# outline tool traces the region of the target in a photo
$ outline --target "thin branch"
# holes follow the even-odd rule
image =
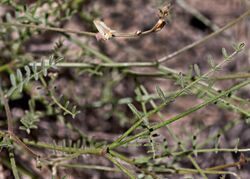
[[[13,140],[15,142],[31,155],[36,158],[41,158],[41,156],[40,156],[32,150],[26,145],[13,133],[9,132],[9,134]]]
[[[24,140],[24,143],[28,145],[34,146],[35,147],[48,149],[60,151],[70,153],[88,154],[98,155],[102,155],[102,150],[104,149],[96,148],[90,148],[80,149],[69,147],[60,146],[56,145],[53,145],[41,142],[37,142],[26,140]]]
[[[105,155],[107,159],[108,159],[114,164],[123,172],[130,178],[133,179],[137,178],[131,173],[131,171],[126,168],[117,161],[112,155],[108,154]]]
[[[161,173],[170,173],[187,174],[195,174],[199,172],[199,171],[195,169],[185,168],[180,168],[174,167],[176,168],[171,169],[173,168],[159,169],[155,169],[154,172]],[[222,171],[204,170],[202,171],[206,174],[223,175],[227,175],[227,174],[235,176],[237,179],[241,179],[240,178],[236,173],[227,171]]]
[[[133,125],[121,136],[113,142],[110,146],[110,147],[114,147],[131,133],[138,127],[139,127],[142,122],[147,118],[151,116],[159,111],[168,104],[184,93],[199,82],[203,79],[207,77],[212,73],[216,70],[215,69],[211,69],[206,73],[201,76],[194,81],[188,84],[188,85],[181,89],[177,91],[174,95],[169,97],[155,109],[153,110],[152,110],[142,117]],[[223,60],[223,61],[216,65],[216,68],[220,68],[221,67],[228,62],[228,60],[233,58],[237,53],[238,55],[238,51],[234,51],[232,54],[227,57],[227,60]],[[195,112],[191,110],[193,108],[190,108],[191,111],[188,112]],[[182,116],[179,118],[183,117],[185,116]],[[216,100],[219,99],[218,97]],[[160,124],[162,123],[157,123]],[[212,99],[214,99],[213,97]],[[199,107],[198,109],[200,109]]]
[[[39,178],[37,174],[33,171],[28,170],[28,169],[23,166],[21,165],[23,164],[19,164],[17,167],[17,169],[20,174],[20,175],[25,176],[26,176],[33,179],[35,178]],[[1,156],[1,162],[0,160],[1,165],[3,165],[10,169],[12,169],[11,166],[11,164],[8,158],[3,156]]]
[[[175,156],[181,155],[180,156],[186,153],[190,154],[191,153],[211,153],[216,152],[214,153],[223,152],[236,152],[234,153],[241,152],[250,152],[250,148],[244,148],[240,149],[236,148],[233,149],[229,148],[213,148],[209,149],[198,149],[192,150],[188,151],[190,150],[179,152],[177,152],[171,153]]]
[[[151,127],[153,130],[153,131],[170,124],[178,120],[179,120],[188,115],[216,101],[222,97],[232,92],[249,84],[250,83],[250,79],[239,84],[234,86],[227,90],[212,98],[207,100],[202,103],[190,108],[186,111],[171,118],[155,125]],[[140,120],[136,123],[127,131],[119,138],[108,147],[111,149],[113,149],[117,147],[125,144],[136,139],[141,137],[145,135],[148,135],[149,131],[147,130],[145,130],[137,134],[122,141],[125,137],[127,137],[130,132],[134,131],[134,130],[141,122],[141,120]],[[154,113],[156,112],[151,112]]]
[[[116,68],[136,67],[148,67],[157,66],[157,64],[152,62],[120,62],[122,63],[117,62],[99,63],[90,63],[72,62],[61,62],[54,65],[56,67],[74,68],[93,68],[98,66],[99,67]],[[42,66],[43,65],[39,62],[35,62],[35,63],[38,67]],[[34,63],[34,62],[31,62],[30,65],[31,67]],[[48,64],[44,64],[47,66],[48,66]]]
[[[18,171],[15,160],[13,151],[11,150],[13,149],[9,149],[9,154],[11,166],[13,174],[15,178],[16,179],[20,179],[18,172]]]
[[[209,27],[214,31],[216,31],[220,28],[215,24],[214,24],[206,17],[202,14],[196,9],[189,5],[186,1],[182,0],[176,0],[176,2],[179,6],[183,8],[183,10],[187,11],[188,12],[194,16],[198,19],[204,24]]]
[[[9,130],[5,133],[8,134],[11,139],[19,145],[23,147],[23,149],[24,149],[30,154],[35,157],[39,157],[39,155],[38,155],[34,152],[27,146],[14,134],[13,125],[13,120],[7,98],[4,94],[0,85],[0,93],[1,99],[4,105],[5,110],[7,118],[8,129]]]
[[[108,27],[102,21],[98,20],[94,20],[94,23],[98,30],[104,37],[104,39],[108,39],[112,37],[126,37],[131,38],[149,34],[160,30],[164,27],[166,23],[164,19],[165,17],[169,15],[170,6],[168,3],[168,5],[159,10],[159,19],[156,23],[150,30],[144,31],[137,31],[134,33],[123,33],[117,32],[112,30]],[[89,36],[95,36],[98,34],[94,32],[92,32],[75,30],[69,29],[65,29],[53,27],[47,27],[39,25],[30,24],[26,24],[14,22],[0,22],[0,26],[7,26],[24,27],[42,30],[58,32],[75,34]]]
[[[116,168],[108,167],[105,166],[91,165],[75,164],[71,164],[71,163],[69,164],[59,164],[56,166],[66,168],[84,169],[99,170],[113,172],[119,172],[121,171]]]
[[[128,158],[125,156],[112,150],[110,150],[109,153],[113,156],[120,159],[121,160],[128,163],[128,164],[132,165],[133,168],[141,172],[142,173],[144,173],[151,176],[153,179],[157,179],[158,178],[155,173],[152,172],[147,170],[147,169],[137,167],[135,164],[135,162],[129,158]]]
[[[250,9],[237,18],[233,20],[226,25],[214,32],[203,38],[202,39],[188,45],[172,53],[157,60],[158,63],[162,63],[171,59],[179,55],[184,52],[193,48],[207,41],[233,26],[245,18],[250,15]],[[47,27],[29,24],[12,23],[6,22],[0,22],[0,25],[8,26],[27,27],[38,29],[54,31],[60,32],[71,33],[80,34],[78,35],[96,36],[96,33],[92,32],[80,31],[65,29],[51,27]]]
[[[152,73],[152,76],[157,77],[165,76],[163,77],[168,78],[178,79],[179,78],[178,74],[181,72],[166,67],[153,62],[126,62],[116,63],[111,61],[113,60],[109,58],[104,55],[100,56],[99,54],[100,58],[104,60],[103,58],[107,58],[112,62],[104,63],[80,63],[76,62],[71,63],[63,62],[55,64],[55,66],[63,68],[72,68],[70,67],[86,69],[91,68],[95,69],[96,67],[111,68],[120,68],[141,67],[148,67],[157,68],[159,72],[157,73]],[[217,90],[215,87],[210,88],[212,89],[207,88],[208,84],[204,81],[200,81],[199,84],[201,89],[206,91],[209,96],[213,96],[218,93],[217,92],[218,88]],[[249,116],[248,112],[239,107],[235,105],[231,102],[226,99],[220,99],[223,103],[228,104],[231,108],[235,109],[241,113],[246,115]],[[248,76],[247,74],[243,75],[239,74],[240,75],[235,74],[237,75],[231,75],[219,77],[211,77],[211,79],[216,80],[228,79],[241,78],[247,78]],[[124,75],[141,76],[151,76],[151,73],[144,73],[140,72],[140,73],[132,71],[125,69],[127,70],[123,70]],[[240,100],[239,98],[234,95],[230,96],[236,100]],[[36,63],[37,66],[42,66],[40,62]],[[98,106],[102,105],[99,102],[97,106]],[[33,63],[30,63],[30,66],[33,66]]]
[[[0,72],[4,71],[8,71],[15,65],[16,61],[12,61],[7,64],[3,64],[5,65],[0,66]]]
[[[237,162],[227,164],[215,166],[213,167],[206,168],[206,170],[213,171],[221,170],[224,169],[233,167],[237,167],[239,168],[244,165],[248,163],[250,160],[250,158],[245,157],[244,154],[241,153],[239,161]]]
[[[250,73],[234,73],[236,74],[231,74],[222,76],[214,77],[211,79],[218,80],[228,80],[239,79],[243,78],[242,79],[246,78],[250,78]]]
[[[206,174],[204,173],[194,158],[190,155],[188,155],[188,159],[190,160],[193,165],[199,172],[203,177],[203,178],[207,178]],[[178,137],[169,126],[166,126],[170,134],[173,138],[176,143],[179,143],[180,139]],[[153,100],[148,101],[150,102],[151,106],[155,109],[157,108],[157,106]],[[160,111],[158,112],[157,113],[157,114],[163,122],[164,118],[163,115]],[[143,87],[142,90],[144,94],[145,95],[149,95],[146,89],[146,88]],[[182,142],[180,146],[183,151],[187,150],[186,149],[186,145],[185,147],[183,143]]]
[[[148,30],[144,31],[138,30],[134,32],[129,33],[117,32],[117,31],[110,28],[102,21],[99,19],[94,20],[94,23],[99,32],[96,36],[98,40],[100,39],[107,40],[112,38],[113,37],[118,37],[133,38],[144,35],[147,35],[156,32],[160,31],[164,27],[166,23],[165,19],[169,14],[171,6],[170,4],[166,4],[168,5],[164,6],[160,9],[159,10],[158,16],[158,20],[152,28]]]
[[[60,32],[65,33],[69,33],[81,35],[90,36],[94,36],[97,34],[94,32],[80,31],[68,29],[65,29],[53,27],[47,27],[39,25],[27,24],[18,23],[14,22],[0,22],[0,26],[7,26],[24,27],[36,29],[48,31]]]
[[[222,27],[218,30],[208,35],[201,39],[186,46],[172,53],[157,60],[158,63],[162,63],[170,60],[186,51],[187,51],[205,42],[218,35],[224,31],[230,28],[242,20],[250,15],[250,9],[237,18],[233,20],[226,25]]]
[[[8,132],[13,133],[13,120],[10,109],[8,102],[8,100],[6,96],[4,94],[0,86],[0,92],[1,100],[3,103],[5,109],[7,120],[8,128]]]

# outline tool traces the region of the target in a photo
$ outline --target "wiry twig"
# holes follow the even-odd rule
[[[247,85],[250,83],[250,80],[247,80],[243,82],[236,85],[216,96],[210,99],[205,101],[202,103],[190,108],[186,111],[169,119],[162,122],[156,124],[151,127],[154,130],[156,130],[160,128],[170,124],[178,120],[183,119],[183,117],[188,115],[212,103],[225,96],[229,93],[234,91]],[[145,135],[148,135],[149,131],[147,130],[145,130],[131,137],[129,137],[124,140],[123,139],[129,135],[134,129],[138,127],[141,122],[141,120],[140,120],[136,123],[119,138],[115,141],[108,147],[111,149],[113,149],[130,142],[136,139]],[[151,113],[155,113],[155,110],[151,110],[154,111]]]
[[[96,36],[98,39],[98,34],[101,34],[101,38],[106,40],[111,38],[112,37],[124,37],[131,38],[149,34],[160,30],[164,27],[166,23],[164,19],[165,17],[169,15],[170,4],[160,9],[159,10],[159,19],[154,26],[150,29],[146,31],[143,31],[139,30],[135,32],[130,33],[126,33],[118,32],[114,30],[111,30],[103,21],[97,20],[99,19],[94,20],[94,23],[97,28],[99,32],[99,33],[84,31],[75,30],[69,29],[65,29],[53,27],[48,27],[39,25],[31,24],[27,24],[15,22],[0,22],[0,26],[10,26],[23,27],[48,31],[52,31],[56,32],[67,33],[82,35],[89,36]]]
[[[189,5],[186,1],[182,0],[176,0],[176,2],[179,6],[183,8],[183,10],[187,11],[188,12],[194,16],[198,19],[205,25],[209,27],[214,31],[216,31],[220,28],[215,24],[214,24],[206,17],[202,14],[196,9]]]
[[[94,36],[97,34],[93,32],[81,31],[69,29],[65,29],[53,27],[49,27],[38,25],[30,24],[26,24],[15,22],[0,22],[0,26],[7,26],[24,27],[29,28],[42,30],[49,31],[60,32],[64,33],[68,33],[82,35],[90,36]]]
[[[96,36],[98,40],[101,39],[107,40],[113,37],[119,37],[132,38],[144,35],[147,35],[156,32],[160,31],[165,25],[166,23],[165,19],[169,14],[170,8],[170,4],[169,4],[165,6],[164,6],[160,9],[159,10],[158,16],[159,18],[155,25],[150,29],[145,31],[137,30],[138,31],[128,33],[118,32],[117,31],[110,28],[102,21],[98,19],[94,20],[94,23],[99,32]]]
[[[108,159],[114,164],[123,172],[129,177],[129,178],[134,179],[136,178],[130,170],[129,170],[117,161],[112,155],[108,154],[107,154],[104,156]]]
[[[8,102],[8,100],[6,96],[4,94],[0,86],[0,93],[1,99],[3,103],[5,109],[7,120],[8,127],[8,131],[9,133],[13,133],[13,120],[10,109]]]
[[[218,35],[224,31],[228,29],[236,24],[242,20],[250,15],[250,9],[237,18],[233,20],[226,25],[222,27],[218,30],[210,34],[199,40],[184,47],[172,53],[157,60],[158,63],[162,63],[170,60],[186,51],[187,51],[205,42]]]
[[[1,99],[3,103],[5,110],[7,118],[8,130],[6,133],[4,132],[7,136],[8,134],[10,138],[19,145],[24,149],[30,154],[34,157],[39,157],[39,155],[34,152],[26,145],[14,134],[13,125],[13,119],[8,102],[8,100],[6,96],[6,94],[5,96],[0,86],[0,93]]]
[[[9,154],[11,166],[13,174],[15,178],[16,179],[20,179],[18,172],[17,166],[16,163],[14,156],[14,153],[12,149],[9,149]]]
[[[215,166],[213,167],[206,168],[206,170],[213,171],[224,169],[233,167],[237,167],[239,168],[244,165],[248,163],[250,160],[250,158],[245,157],[243,153],[241,153],[239,161],[237,162],[227,164]]]

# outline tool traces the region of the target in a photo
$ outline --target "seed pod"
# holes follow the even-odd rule
[[[98,19],[96,19],[93,21],[97,29],[100,34],[102,39],[107,40],[113,37],[115,35],[113,34],[115,31],[111,29],[102,21]],[[98,39],[98,34],[97,37]]]

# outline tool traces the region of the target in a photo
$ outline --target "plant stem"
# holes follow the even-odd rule
[[[71,62],[73,63],[67,62],[61,62],[56,64],[53,66],[58,67],[75,68],[89,68],[100,67],[115,68],[119,68],[136,67],[148,67],[157,66],[157,64],[152,62],[125,62],[117,63],[113,62],[109,63],[83,63]],[[37,67],[42,66],[42,64],[40,63],[36,63]],[[31,66],[35,63],[30,63],[30,67]]]
[[[158,78],[156,77],[163,78],[172,79],[174,78],[172,74],[172,73],[156,72],[140,72],[132,70],[124,70],[123,72],[127,75],[131,76],[140,77],[147,77]],[[230,80],[239,79],[250,78],[250,73],[234,73],[236,74],[232,74],[221,76],[211,77],[212,80],[220,81],[225,80]]]
[[[93,64],[87,63],[66,63],[62,62],[55,65],[55,66],[60,67],[64,67],[71,68],[69,67],[88,68],[102,67],[111,68],[120,68],[139,67],[155,67],[156,65],[157,64],[148,62],[122,63],[112,63],[114,62],[108,63]],[[179,72],[161,65],[157,67],[161,72],[157,74],[154,75],[155,77],[160,76],[164,76],[164,75],[170,78],[178,79],[178,76]],[[202,81],[197,82],[201,85],[197,88],[200,89],[205,90],[208,95],[209,96],[213,96],[217,93],[216,89],[212,88],[208,88],[206,83]],[[220,101],[226,104],[229,104],[229,107],[235,109],[241,113],[247,115],[249,115],[249,113],[243,109],[239,107],[234,105],[233,103],[226,99],[220,99]],[[145,74],[144,73],[140,74],[136,73],[126,70],[124,70],[125,75],[127,74],[138,75],[142,75],[151,76],[151,73]],[[237,76],[239,75],[231,76],[229,74],[228,78],[226,75],[225,78],[230,79],[233,79],[238,77],[242,77],[242,75]],[[41,66],[41,63],[37,63],[36,62],[37,66]],[[231,97],[235,99],[237,99],[236,98],[233,94]],[[217,78],[216,78],[212,78],[210,79],[217,80]],[[217,77],[220,78],[224,78],[224,77]],[[33,63],[29,64],[32,65]],[[96,106],[100,106],[100,103],[99,105]]]
[[[201,21],[201,22],[212,30],[215,31],[216,31],[220,28],[218,26],[214,24],[206,17],[195,8],[194,8],[187,3],[186,1],[182,0],[176,0],[176,3],[186,11],[193,15],[194,16]]]
[[[118,162],[114,157],[109,154],[104,155],[107,157],[105,158],[107,158],[118,167],[121,171],[125,173],[129,178],[133,179],[137,178],[130,172],[132,171],[130,171]]]
[[[226,25],[214,32],[201,39],[182,48],[172,53],[157,60],[158,63],[162,63],[170,60],[184,52],[193,48],[201,44],[218,35],[224,31],[228,29],[236,24],[245,18],[250,15],[250,10],[247,11],[237,18],[233,20]],[[81,35],[94,36],[96,35],[96,33],[83,31],[80,31],[65,29],[51,27],[47,27],[29,24],[12,23],[6,22],[0,22],[0,25],[7,26],[8,26],[27,27],[32,28],[44,30],[48,30],[53,31],[68,33],[73,33]]]
[[[235,73],[237,74],[224,75],[226,76],[213,77],[214,80],[229,80],[246,78],[250,78],[250,73]]]
[[[80,47],[84,49],[88,52],[94,55],[100,59],[104,62],[107,63],[111,63],[113,62],[112,59],[109,58],[109,57],[102,53],[88,46],[84,43],[76,38],[72,37],[65,36],[67,37],[65,38],[67,38],[71,41],[78,45]]]
[[[166,168],[168,169],[155,169],[155,172],[165,173],[163,172],[170,173],[186,174],[195,174],[199,172],[199,171],[195,169],[185,168],[176,168],[170,169]],[[238,179],[240,179],[237,174],[233,173],[235,172],[221,171],[203,170],[202,169],[203,173],[208,174],[220,175],[224,175],[229,174],[234,176]]]
[[[117,172],[121,171],[115,168],[108,167],[95,165],[91,165],[75,164],[58,164],[58,167],[69,168],[85,169],[101,170],[104,171]]]
[[[8,26],[23,27],[36,29],[48,31],[52,31],[66,33],[71,33],[81,35],[91,36],[95,36],[97,34],[93,32],[81,31],[73,30],[69,29],[65,29],[53,27],[47,27],[39,25],[29,24],[23,24],[15,22],[0,22],[0,26]]]
[[[1,100],[3,103],[5,110],[6,116],[7,116],[8,132],[13,133],[13,120],[10,109],[8,102],[8,100],[4,94],[0,86],[0,92]]]
[[[216,68],[220,68],[221,67],[231,59],[239,52],[237,50],[230,55],[228,56],[226,60],[221,61],[220,63],[216,65],[214,69],[212,69],[198,78],[194,81],[190,83],[186,86],[178,91],[172,96],[168,98],[156,108],[152,110],[142,117],[132,126],[121,136],[110,145],[111,148],[121,141],[131,133],[146,119],[150,116],[158,112],[159,111],[168,104],[184,93],[204,78],[209,76],[212,72],[214,72]]]
[[[13,174],[15,178],[16,179],[20,179],[17,168],[14,156],[13,150],[11,149],[9,149],[9,154],[11,166]]]
[[[13,133],[10,132],[8,133],[15,143],[22,147],[27,152],[31,155],[36,158],[40,158],[41,157],[37,154],[26,145]]]
[[[172,53],[157,60],[159,64],[170,60],[186,51],[187,51],[205,42],[218,35],[224,31],[228,29],[236,24],[242,20],[250,15],[250,9],[237,18],[233,20],[227,24],[216,31],[208,35],[201,39],[186,46]]]
[[[109,153],[113,156],[120,159],[121,160],[122,160],[133,166],[133,167],[143,173],[150,175],[153,179],[157,179],[158,178],[155,173],[151,172],[152,171],[147,171],[147,169],[140,168],[136,167],[134,162],[132,162],[134,161],[130,159],[123,155],[112,150],[111,149]]]
[[[188,155],[188,158],[194,166],[199,172],[203,177],[203,178],[207,178],[207,177],[203,172],[194,158],[190,155]],[[166,126],[168,131],[169,131],[170,134],[173,138],[176,143],[178,143],[180,141],[178,137],[178,136],[175,135],[175,134],[169,126]],[[157,108],[157,106],[153,100],[148,101],[150,102],[151,106],[155,109]],[[144,88],[141,88],[144,94],[147,95],[148,95],[148,93],[146,89],[147,88],[142,87]],[[163,118],[163,116],[160,111],[156,113],[158,114],[158,115],[162,120]],[[181,145],[180,146],[183,151],[187,150],[186,149],[186,148],[181,142]]]
[[[235,86],[234,86],[228,90],[223,92],[220,94],[211,99],[209,99],[200,104],[193,107],[182,113],[167,120],[152,126],[152,129],[155,130],[170,124],[192,113],[206,106],[211,103],[215,102],[216,101],[220,98],[227,95],[227,94],[236,90],[240,88],[249,84],[250,82],[250,80],[247,80]],[[124,144],[134,140],[145,135],[146,135],[150,134],[148,130],[144,130],[138,134],[126,139],[127,140],[122,141],[120,140],[110,145],[110,149],[113,149]],[[131,127],[128,132],[132,131],[131,132],[136,128],[135,124],[132,129]],[[139,122],[135,123],[138,124],[138,123]]]
[[[64,111],[64,113],[68,114],[72,116],[72,118],[76,118],[75,117],[76,114],[72,113],[71,111],[66,108],[57,100],[52,91],[51,92],[51,98],[53,101],[58,107]]]
[[[234,153],[241,152],[250,152],[250,148],[239,149],[235,148],[237,149],[225,148],[213,148],[209,149],[197,149],[188,151],[187,149],[187,151],[179,152],[174,152],[173,155],[175,156],[182,155],[186,153],[194,153],[194,152],[198,154],[199,153],[209,153],[216,152],[214,153],[221,152],[236,152]]]
[[[250,158],[244,158],[242,162],[240,159],[240,161],[232,163],[225,164],[212,167],[206,168],[206,170],[213,171],[217,171],[223,169],[234,167],[236,167],[240,168],[242,166],[246,164],[250,161]]]
[[[21,176],[26,176],[32,179],[39,178],[37,174],[34,173],[34,172],[27,169],[19,164],[20,165],[16,166],[18,171],[19,172]],[[7,159],[7,155],[6,158],[2,156],[1,157],[1,164],[10,169],[12,169],[11,166],[11,164],[8,158]]]
[[[54,150],[70,153],[88,154],[98,155],[102,155],[102,149],[100,148],[92,148],[80,149],[69,147],[60,146],[48,144],[41,142],[37,142],[37,143],[32,141],[26,140],[24,140],[24,143],[28,145],[34,146],[40,148],[44,148]]]

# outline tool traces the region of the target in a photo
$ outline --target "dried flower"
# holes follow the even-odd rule
[[[111,29],[102,21],[98,19],[96,19],[93,21],[99,33],[98,32],[96,36],[97,40],[98,40],[102,39],[107,40],[113,37],[114,35],[114,33],[115,31]]]

